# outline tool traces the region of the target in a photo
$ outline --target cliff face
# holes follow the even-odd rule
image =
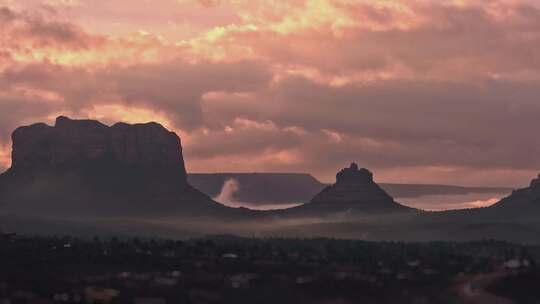
[[[536,178],[532,180],[528,189],[531,196],[537,199],[540,198],[540,173]]]
[[[206,195],[190,186],[187,181],[180,140],[176,134],[155,123],[129,125],[124,123],[118,123],[110,127],[94,120],[72,120],[66,117],[58,117],[54,127],[41,123],[19,128],[13,134],[12,167],[4,174],[0,176],[0,211],[29,214],[74,215],[78,216],[95,215],[111,215],[190,214],[219,215],[231,213],[229,209],[213,201]]]
[[[161,169],[172,169],[185,178],[186,175],[179,136],[156,123],[130,125],[123,123],[118,123],[110,127],[93,120],[74,120],[60,116],[53,127],[41,123],[19,128],[12,135],[13,146],[12,161],[12,170],[24,170],[44,168],[70,168],[82,164],[108,162],[130,167]]]

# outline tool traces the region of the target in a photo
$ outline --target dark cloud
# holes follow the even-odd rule
[[[517,169],[540,168],[540,160],[537,156],[540,151],[540,144],[529,136],[532,130],[540,128],[540,123],[536,118],[540,113],[540,104],[536,101],[540,90],[537,83],[533,84],[486,80],[477,84],[433,81],[382,81],[363,86],[349,86],[336,88],[315,83],[305,79],[292,78],[284,80],[253,100],[236,100],[232,97],[206,104],[208,114],[217,111],[212,116],[225,118],[243,117],[256,121],[272,121],[278,129],[295,126],[307,131],[309,136],[299,135],[295,146],[303,152],[304,160],[314,164],[328,162],[343,163],[355,158],[367,165],[377,167],[416,166],[465,166],[478,169],[495,168],[513,168]],[[333,142],[323,133],[323,129],[334,131],[344,137],[339,143]],[[255,145],[262,151],[266,145],[259,144],[264,132],[251,137],[259,138]],[[272,135],[272,146],[279,145],[280,137]],[[220,139],[214,138],[211,142],[217,147]],[[291,141],[287,136],[283,136],[282,141]],[[229,151],[232,155],[240,151]]]
[[[194,160],[219,157],[245,157],[284,152],[302,156],[292,168],[310,168],[321,171],[355,159],[370,167],[385,168],[404,166],[463,166],[479,169],[524,169],[540,167],[540,160],[536,156],[540,150],[540,144],[528,136],[518,136],[539,128],[540,105],[536,98],[540,93],[539,84],[487,79],[473,83],[430,81],[381,81],[366,85],[352,85],[333,87],[304,78],[292,77],[270,84],[270,74],[264,64],[255,62],[186,64],[178,61],[165,64],[140,65],[91,71],[80,68],[69,68],[45,63],[5,70],[0,76],[3,92],[10,92],[10,88],[22,86],[45,92],[53,92],[64,99],[59,102],[41,102],[37,99],[21,102],[4,98],[6,114],[1,117],[3,130],[11,130],[20,121],[64,111],[75,113],[98,104],[109,104],[113,99],[121,104],[148,108],[165,113],[175,126],[191,133],[190,145],[186,150],[186,155]],[[202,96],[209,92],[218,92],[217,98],[202,100]]]
[[[184,53],[147,63],[142,61],[73,66],[56,64],[47,61],[15,62],[13,52],[26,54],[49,46],[68,49],[89,48],[108,41],[104,38],[88,34],[77,26],[46,15],[34,15],[0,7],[0,34],[8,37],[6,46],[0,49],[0,141],[6,142],[12,129],[21,124],[63,113],[83,115],[97,106],[110,104],[147,109],[160,113],[187,136],[185,152],[189,167],[202,171],[236,170],[309,171],[327,177],[353,159],[378,172],[403,172],[404,176],[434,172],[425,182],[437,182],[437,174],[452,176],[454,183],[490,184],[489,171],[511,176],[502,182],[522,181],[524,176],[540,167],[540,142],[533,136],[540,127],[540,56],[536,51],[540,45],[540,11],[537,7],[497,2],[496,14],[487,7],[442,5],[434,3],[409,5],[421,22],[401,28],[402,17],[390,8],[361,5],[337,7],[348,15],[363,21],[371,27],[352,25],[336,29],[327,25],[280,32],[263,26],[255,30],[226,30],[209,44],[223,52],[249,49],[253,55],[243,60],[233,56],[226,61],[184,58]]]
[[[122,67],[109,67],[95,70],[76,67],[68,67],[47,63],[20,65],[0,71],[0,88],[6,91],[12,91],[19,87],[25,87],[35,91],[53,93],[61,98],[49,107],[56,112],[65,111],[76,113],[95,105],[116,103],[147,108],[165,112],[177,127],[189,130],[202,127],[203,121],[201,107],[201,98],[204,93],[213,91],[234,92],[246,92],[255,91],[265,87],[271,76],[264,64],[247,61],[232,63],[208,63],[191,64],[180,61],[158,64],[145,64]]]
[[[271,74],[265,64],[251,61],[246,61],[231,63],[208,63],[190,64],[180,61],[159,64],[136,65],[118,69],[113,69],[102,71],[98,78],[104,77],[104,84],[109,86],[112,94],[116,94],[129,104],[137,104],[167,112],[178,127],[186,129],[201,127],[203,120],[201,108],[201,98],[204,93],[213,91],[236,92],[247,92],[256,91],[264,87],[271,79]]]
[[[2,49],[9,50],[25,51],[30,54],[34,48],[50,47],[51,48],[83,49],[96,46],[104,43],[105,39],[102,37],[90,35],[78,26],[67,21],[59,20],[57,15],[53,12],[49,11],[36,11],[32,12],[24,11],[15,11],[7,7],[0,7],[0,34],[4,36]]]
[[[0,107],[3,111],[0,111],[0,146],[10,141],[11,131],[23,124],[29,124],[41,119],[48,114],[49,114],[53,107],[45,103],[40,102],[7,94],[0,94]]]
[[[4,25],[9,23],[16,19],[16,15],[12,10],[7,7],[0,7],[0,24]]]

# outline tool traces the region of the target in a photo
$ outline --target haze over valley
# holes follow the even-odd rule
[[[195,187],[225,205],[255,209],[276,209],[294,206],[307,202],[326,186],[309,174],[301,173],[190,173],[187,180]],[[501,198],[509,194],[512,190],[511,188],[495,187],[472,187],[441,185],[417,184],[398,184],[380,183],[381,187],[398,200],[409,206],[425,210],[440,210],[475,208],[488,206],[495,203]]]
[[[111,126],[92,120],[74,120],[60,115],[53,126],[38,123],[18,128],[13,133],[12,167],[0,177],[0,209],[3,215],[3,230],[30,233],[56,233],[67,230],[83,235],[100,234],[147,235],[152,236],[189,237],[223,233],[248,236],[337,237],[372,240],[479,240],[487,237],[520,242],[535,242],[540,221],[535,215],[538,209],[535,180],[526,188],[506,194],[507,198],[486,203],[455,203],[459,210],[433,213],[405,202],[409,199],[430,198],[445,195],[492,195],[495,190],[503,197],[508,188],[478,188],[435,185],[385,184],[386,188],[402,196],[403,201],[396,199],[375,182],[372,172],[353,163],[336,174],[336,182],[326,186],[307,174],[187,174],[179,136],[156,123],[136,124],[117,123]],[[488,207],[472,209],[468,207]]]
[[[540,0],[0,0],[0,304],[293,304],[302,303],[325,304],[540,304],[540,141]]]

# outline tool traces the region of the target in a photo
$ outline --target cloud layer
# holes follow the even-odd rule
[[[97,5],[87,0],[69,1],[5,1],[0,2],[0,165],[6,168],[10,133],[16,126],[40,120],[50,121],[60,113],[80,117],[98,118],[107,122],[157,120],[182,135],[188,169],[192,171],[298,171],[311,172],[330,182],[335,171],[352,160],[374,170],[377,179],[386,181],[491,185],[523,185],[540,167],[540,142],[533,136],[540,126],[540,54],[540,10],[533,2],[496,0],[422,1],[293,0],[289,1],[209,1],[167,0],[126,4],[119,0]]]

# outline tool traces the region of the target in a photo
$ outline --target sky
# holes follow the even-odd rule
[[[134,0],[0,0],[0,172],[10,166],[10,134],[18,126],[43,121],[51,124],[58,115],[101,120],[106,123],[158,121],[181,136],[188,172],[310,172],[323,181],[332,181],[336,171],[354,161],[374,171],[376,181],[496,186],[525,186],[540,170],[540,79],[540,7],[536,1],[494,0]]]

